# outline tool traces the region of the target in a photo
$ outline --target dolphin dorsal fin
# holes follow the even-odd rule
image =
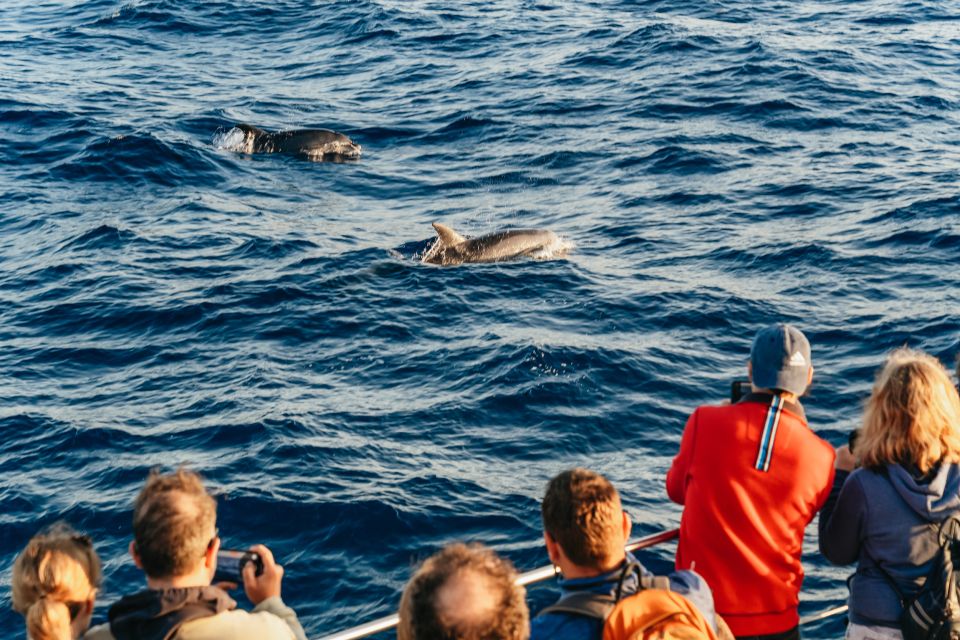
[[[466,239],[451,228],[438,222],[435,222],[431,224],[436,231],[440,240],[444,246],[453,246],[465,242]]]
[[[237,128],[246,133],[251,133],[255,135],[261,135],[267,133],[264,130],[248,124],[241,123],[236,125],[236,129]]]

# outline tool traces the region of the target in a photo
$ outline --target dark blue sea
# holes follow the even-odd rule
[[[15,554],[40,526],[64,518],[92,534],[107,569],[96,620],[113,600],[143,584],[127,555],[131,501],[150,468],[185,464],[202,472],[219,494],[219,529],[227,547],[266,542],[286,567],[284,593],[313,639],[392,612],[411,567],[450,540],[486,541],[526,570],[548,562],[540,540],[539,499],[550,476],[576,464],[599,470],[618,483],[639,536],[677,526],[680,510],[667,500],[662,482],[691,409],[727,397],[730,380],[743,377],[751,336],[764,324],[786,320],[804,329],[813,345],[817,379],[805,404],[814,430],[837,445],[855,425],[884,352],[904,344],[930,351],[951,367],[960,345],[960,11],[949,1],[610,0],[376,1],[37,0],[6,3],[0,28],[0,636],[23,637],[22,620],[9,609],[9,572]],[[436,220],[469,236],[510,227],[552,228],[571,247],[564,258],[442,268],[419,263]],[[289,155],[244,155],[218,143],[241,121],[267,129],[326,128],[344,132],[364,148],[358,163],[311,162]],[[808,530],[803,615],[843,603],[850,568],[832,568],[817,556],[814,525]],[[804,628],[811,639],[842,636],[841,616]],[[641,556],[655,570],[667,569],[675,547],[665,544]],[[534,610],[556,596],[549,584],[530,592]]]

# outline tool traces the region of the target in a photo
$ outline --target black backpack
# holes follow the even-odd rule
[[[932,560],[931,568],[920,590],[911,598],[906,598],[891,575],[874,559],[874,563],[888,581],[900,600],[903,610],[900,620],[900,625],[904,640],[960,640],[960,515],[950,515],[938,525],[930,524],[937,536],[938,550]]]

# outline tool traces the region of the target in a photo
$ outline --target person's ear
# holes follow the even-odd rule
[[[131,557],[135,565],[139,569],[143,569],[142,563],[136,549],[135,541],[131,540],[129,544],[128,550]]]
[[[217,555],[221,545],[221,539],[216,535],[212,540],[205,553],[204,560],[205,567],[210,568],[215,568]]]
[[[748,378],[751,383],[753,382],[752,375],[752,363],[749,359],[747,362],[747,370]]]
[[[632,529],[632,522],[628,513],[624,510],[622,513],[622,518],[623,536],[625,541],[629,541],[630,536]]]
[[[814,374],[814,367],[810,366],[808,370],[807,383],[808,388],[812,382]]]
[[[559,543],[546,531],[544,531],[544,539],[549,559],[554,565],[558,565],[560,562],[560,557],[561,551]]]

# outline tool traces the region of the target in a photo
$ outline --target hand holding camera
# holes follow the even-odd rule
[[[837,470],[848,471],[853,471],[858,465],[858,461],[851,451],[848,444],[843,446],[836,448],[836,456],[835,467]]]
[[[213,579],[213,583],[231,583],[238,586],[243,580],[243,569],[249,562],[254,565],[256,575],[263,574],[263,562],[259,554],[249,551],[221,549],[217,554],[217,566]]]
[[[248,550],[220,550],[217,555],[217,568],[213,580],[214,584],[227,585],[232,589],[242,584],[249,600],[255,605],[270,597],[280,597],[283,567],[276,563],[271,551],[263,545],[254,545]]]
[[[836,454],[835,467],[837,470],[852,471],[859,466],[859,460],[854,454],[855,445],[860,434],[859,429],[855,429],[848,435],[848,444],[836,448]]]
[[[248,599],[255,605],[271,597],[281,597],[281,584],[284,571],[282,566],[277,564],[271,551],[265,545],[259,544],[251,547],[249,551],[259,556],[262,563],[262,569],[258,574],[256,565],[252,562],[248,562],[242,566],[242,576],[244,588]]]

